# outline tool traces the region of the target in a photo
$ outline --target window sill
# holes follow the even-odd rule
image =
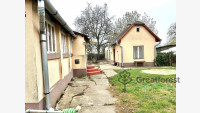
[[[69,53],[63,53],[63,58],[69,58]]]
[[[55,59],[59,59],[61,57],[60,53],[47,53],[47,59],[50,60]]]
[[[143,59],[134,59],[134,62],[145,62],[145,60]]]

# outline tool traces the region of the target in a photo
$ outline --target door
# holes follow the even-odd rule
[[[113,49],[113,54],[114,64],[115,62],[115,49]]]

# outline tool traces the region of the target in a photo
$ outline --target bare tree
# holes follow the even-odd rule
[[[100,6],[96,5],[97,6],[93,7],[89,4],[88,5],[82,13],[81,16],[80,16],[76,18],[74,23],[76,27],[76,31],[77,29],[78,31],[88,35],[91,41],[95,42],[97,42],[90,47],[96,47],[98,56],[100,53],[101,47],[106,44],[108,40],[112,35],[113,24],[112,21],[113,17],[109,17],[107,4],[104,4],[104,6]]]
[[[167,33],[168,37],[167,35],[168,41],[167,39],[167,44],[176,44],[176,22],[174,23],[172,23],[169,28]]]
[[[143,16],[136,11],[131,11],[133,12],[126,12],[125,15],[124,14],[122,18],[118,18],[116,22],[115,20],[115,24],[114,28],[115,28],[113,35],[113,38],[117,36],[125,29],[126,29],[128,24],[132,24],[136,21],[140,21],[144,23],[146,24],[144,25],[147,25],[152,31],[152,33],[153,31],[156,35],[158,32],[156,28],[156,21],[152,20],[154,19],[152,18],[145,13],[144,14]]]

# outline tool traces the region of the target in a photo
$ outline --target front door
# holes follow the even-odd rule
[[[115,49],[113,49],[113,54],[114,64],[115,62]]]

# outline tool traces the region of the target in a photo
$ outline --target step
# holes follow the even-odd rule
[[[87,69],[91,69],[95,68],[95,66],[87,66]]]
[[[87,72],[87,75],[94,75],[102,73],[99,71],[93,71],[95,72]]]
[[[94,68],[90,69],[87,69],[87,72],[100,71],[100,69],[98,68]]]
[[[99,70],[100,72],[104,72],[100,69]]]

